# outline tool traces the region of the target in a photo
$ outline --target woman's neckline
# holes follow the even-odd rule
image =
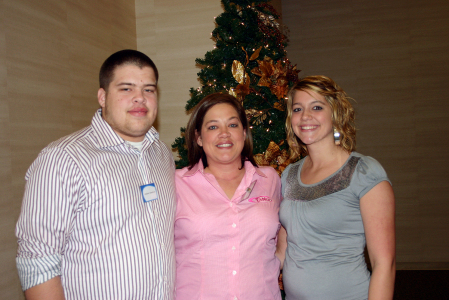
[[[354,151],[349,154],[349,156],[340,168],[325,178],[319,181],[314,183],[308,184],[303,183],[301,177],[301,171],[305,161],[308,157],[307,155],[302,161],[299,167],[298,172],[298,176],[297,176],[299,184],[302,186],[306,187],[310,187],[315,186],[324,182],[325,182],[336,175],[337,174],[342,171],[342,169],[346,166],[353,155],[353,154],[357,152]]]

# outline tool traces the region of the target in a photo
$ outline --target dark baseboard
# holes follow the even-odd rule
[[[416,299],[425,300],[444,300],[449,299],[449,270],[398,270],[396,273],[394,300],[412,300]]]

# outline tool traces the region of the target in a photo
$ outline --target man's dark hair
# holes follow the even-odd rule
[[[125,65],[134,65],[140,68],[148,67],[152,68],[154,72],[156,77],[156,82],[158,79],[158,71],[154,63],[148,56],[143,53],[136,50],[126,49],[117,52],[108,57],[104,62],[101,67],[99,75],[99,79],[100,87],[107,91],[109,85],[113,79],[115,69],[120,66]]]

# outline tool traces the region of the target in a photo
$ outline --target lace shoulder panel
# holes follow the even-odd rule
[[[340,191],[348,187],[351,181],[352,176],[361,157],[356,157],[352,156],[341,170],[325,181],[317,185],[308,187],[302,186],[299,183],[298,176],[299,176],[298,172],[300,165],[292,166],[287,176],[286,181],[287,185],[285,190],[284,197],[286,199],[302,201],[308,201],[323,197]]]

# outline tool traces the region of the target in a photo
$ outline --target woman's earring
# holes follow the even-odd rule
[[[340,145],[341,139],[341,135],[336,129],[336,128],[333,129],[334,133],[334,139],[335,145]]]

